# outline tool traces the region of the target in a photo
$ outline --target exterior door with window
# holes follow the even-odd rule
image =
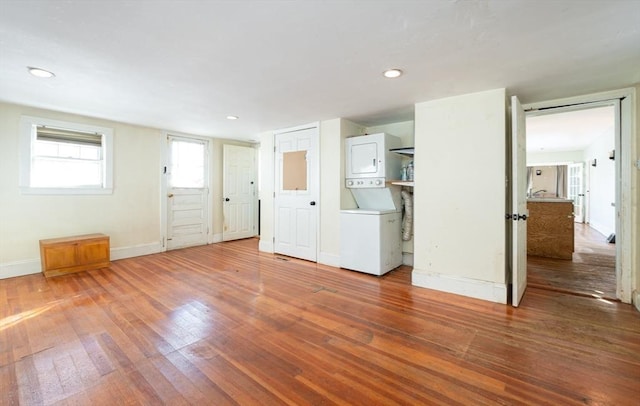
[[[174,136],[168,136],[167,195],[167,249],[173,249],[207,244],[208,234],[208,141],[199,139]]]
[[[256,149],[249,147],[230,145],[223,145],[223,152],[223,212],[224,216],[223,231],[223,241],[227,241],[256,236],[255,214],[256,202],[256,182],[255,163]]]
[[[275,135],[275,209],[274,252],[286,255],[313,261],[317,260],[317,228],[319,185],[318,160],[318,127],[312,127],[294,131],[279,133]]]

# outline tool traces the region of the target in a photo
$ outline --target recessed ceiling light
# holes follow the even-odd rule
[[[238,116],[228,115],[226,118],[229,120],[237,120],[239,117]]]
[[[387,78],[396,78],[402,75],[402,70],[395,68],[394,69],[390,69],[383,72],[383,75]]]
[[[50,78],[55,76],[55,74],[49,71],[40,68],[32,67],[27,67],[28,70],[31,75],[41,78]]]

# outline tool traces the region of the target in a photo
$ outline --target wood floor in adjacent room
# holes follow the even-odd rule
[[[573,257],[571,261],[532,256],[528,256],[527,266],[528,274],[528,286],[533,287],[589,297],[616,300],[616,281],[615,268],[616,258],[615,245],[608,242],[606,237],[586,224],[575,223],[575,240]]]
[[[410,270],[404,266],[381,278],[291,259],[287,260],[257,252],[257,241],[252,239],[181,250],[112,262],[111,268],[46,279],[39,274],[0,281],[0,404],[114,405],[118,404],[271,405],[343,405],[434,404],[637,405],[640,398],[640,313],[630,305],[529,287],[519,308],[511,307],[410,286]]]

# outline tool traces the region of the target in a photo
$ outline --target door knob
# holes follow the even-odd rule
[[[225,198],[226,203],[227,202],[231,200],[229,198]]]
[[[316,204],[316,202],[315,201],[311,201],[310,204],[311,206],[315,206]]]
[[[173,193],[169,193],[167,196],[170,198],[171,198],[175,195]]]

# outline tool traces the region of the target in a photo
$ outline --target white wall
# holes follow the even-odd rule
[[[505,183],[506,141],[506,89],[494,90],[420,103],[415,105],[415,227],[414,242],[415,246],[413,280],[414,285],[445,291],[502,303],[506,303],[505,247],[506,243],[505,217],[506,207]]]
[[[589,212],[588,216],[590,226],[596,229],[605,236],[615,232],[615,207],[612,205],[615,201],[615,161],[609,159],[609,151],[614,150],[615,146],[614,130],[612,127],[609,132],[598,137],[589,147],[585,149],[583,158],[587,163],[585,168],[588,172],[589,185],[588,188]],[[591,166],[592,159],[596,159],[596,167]]]
[[[40,272],[39,239],[90,233],[104,233],[110,236],[113,259],[137,253],[158,252],[161,248],[160,213],[161,157],[162,135],[160,130],[153,129],[39,109],[2,103],[0,107],[0,199],[2,206],[0,213],[0,278]],[[114,186],[112,195],[22,195],[18,187],[19,167],[19,123],[21,115],[27,115],[114,128]]]

